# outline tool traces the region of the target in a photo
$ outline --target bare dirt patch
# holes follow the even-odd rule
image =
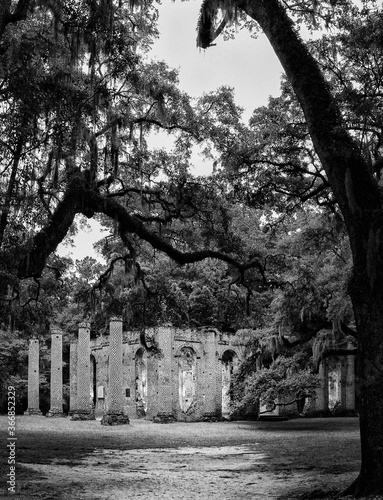
[[[318,493],[310,498],[331,498],[355,478],[359,467],[359,444],[358,421],[353,418],[291,420],[286,422],[244,422],[155,424],[141,420],[133,420],[129,426],[103,427],[99,421],[77,422],[67,419],[52,419],[22,416],[17,419],[17,495],[13,495],[13,499],[78,500],[173,499],[177,500],[296,499],[307,497],[312,490]],[[6,442],[6,417],[0,417],[2,443]],[[1,448],[2,471],[7,469],[5,444]],[[2,473],[2,487],[4,492],[5,477]]]

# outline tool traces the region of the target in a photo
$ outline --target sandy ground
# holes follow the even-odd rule
[[[358,419],[302,419],[283,422],[241,422],[156,424],[141,420],[134,420],[128,426],[103,427],[99,421],[75,422],[68,418],[52,419],[22,416],[16,420],[17,451],[16,492],[13,499],[102,500],[148,499],[207,500],[331,498],[355,478],[359,467]],[[3,471],[7,472],[6,417],[0,417],[2,469],[0,499],[8,498]]]

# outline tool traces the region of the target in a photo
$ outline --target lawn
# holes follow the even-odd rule
[[[331,498],[356,477],[360,462],[358,422],[357,418],[299,419],[281,422],[260,422],[238,421],[234,422],[154,424],[143,420],[134,420],[127,426],[105,427],[98,421],[84,422],[72,421],[68,418],[49,419],[44,417],[21,416],[17,418],[16,477],[17,492],[13,499],[102,500],[148,499],[205,500]],[[7,418],[0,416],[2,481],[0,491],[6,493],[7,453]]]

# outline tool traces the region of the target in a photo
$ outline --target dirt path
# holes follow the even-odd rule
[[[314,489],[330,492],[346,486],[356,474],[359,464],[357,419],[335,419],[295,420],[287,422],[241,422],[177,424],[164,425],[135,420],[129,426],[109,427],[101,426],[99,421],[87,422],[73,422],[68,419],[47,419],[43,417],[19,417],[17,421],[17,495],[13,495],[13,499],[78,500],[173,499],[177,500],[296,499]],[[6,417],[0,417],[3,444],[6,437]]]
[[[277,473],[258,469],[268,459],[264,455],[255,453],[251,447],[239,446],[203,449],[199,448],[189,448],[177,451],[171,449],[122,451],[118,450],[97,450],[81,464],[74,466],[64,462],[48,465],[28,465],[29,469],[45,476],[50,484],[49,488],[56,490],[58,482],[65,486],[60,492],[63,498],[78,499],[105,499],[122,500],[127,498],[174,499],[184,500],[195,499],[255,499],[278,498],[285,488],[294,489],[300,484],[306,487],[311,475],[306,472],[292,474],[288,471],[281,471]],[[34,484],[30,483],[27,489],[29,493],[34,494],[42,490],[38,479]]]

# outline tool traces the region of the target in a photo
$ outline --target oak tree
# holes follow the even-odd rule
[[[381,61],[382,52],[381,37],[381,9],[373,3],[366,2],[359,8],[352,2],[344,1],[336,2],[281,2],[277,0],[240,0],[227,1],[205,0],[202,6],[198,40],[201,47],[207,48],[222,30],[222,23],[217,22],[221,11],[224,24],[244,13],[261,28],[269,40],[284,69],[287,78],[300,104],[311,140],[347,229],[353,260],[352,276],[349,281],[348,290],[353,305],[358,339],[358,365],[362,462],[359,476],[347,491],[357,496],[383,493],[383,397],[381,389],[383,381],[382,363],[383,355],[383,311],[381,306],[383,298],[382,233],[383,212],[379,176],[375,172],[380,170],[372,154],[366,154],[365,141],[350,131],[346,121],[348,109],[344,108],[331,90],[331,80],[328,75],[329,68],[322,68],[318,55],[299,35],[298,31],[300,23],[305,22],[312,28],[315,24],[324,25],[340,20],[336,27],[340,32],[345,31],[346,24],[353,25],[361,37],[363,32],[369,50],[368,59],[358,59],[359,72],[363,76],[366,72],[364,66],[372,63],[374,58]],[[368,126],[364,129],[370,140],[375,131]],[[356,96],[361,87],[352,88],[352,83],[347,90]],[[374,102],[366,98],[366,105]],[[338,53],[334,43],[333,54]]]

